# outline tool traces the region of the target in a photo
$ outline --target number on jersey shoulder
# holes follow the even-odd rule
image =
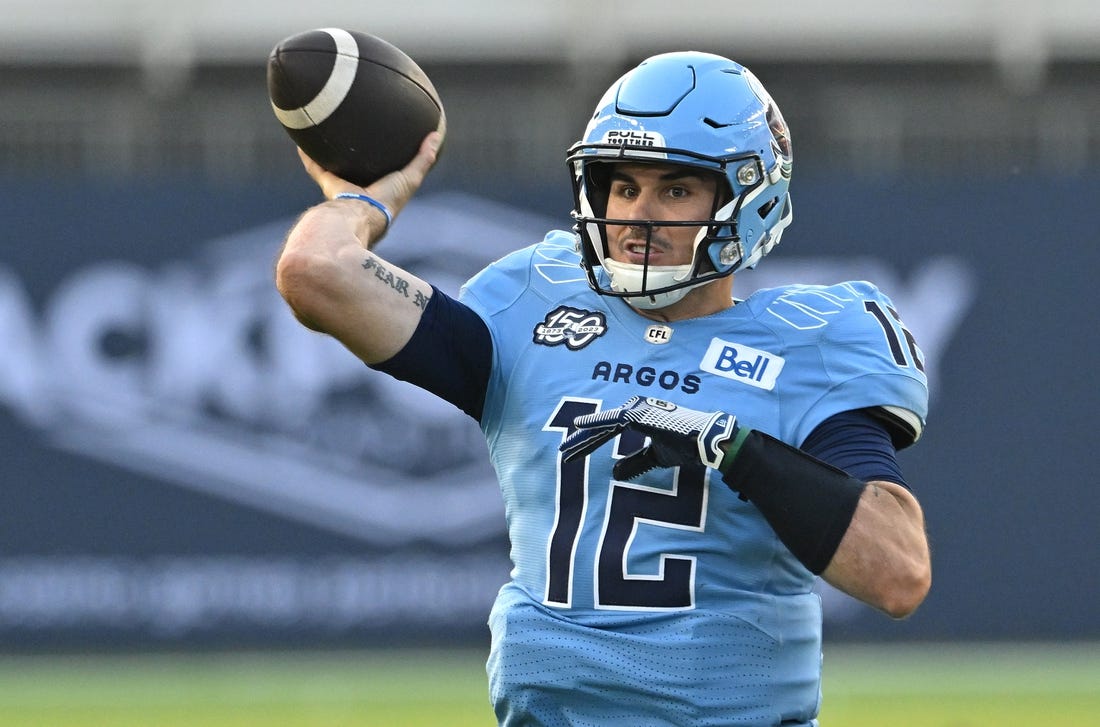
[[[904,324],[896,310],[892,306],[886,305],[878,300],[864,300],[864,308],[867,313],[873,316],[881,326],[893,360],[900,367],[914,367],[921,372],[925,372],[924,358],[915,338]]]

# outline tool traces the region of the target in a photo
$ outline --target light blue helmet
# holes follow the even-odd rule
[[[793,164],[788,129],[777,106],[757,78],[745,67],[724,57],[700,52],[678,52],[652,56],[614,82],[599,102],[582,139],[569,150],[568,159],[573,178],[576,228],[590,285],[601,294],[625,297],[636,307],[659,308],[675,302],[696,286],[753,266],[776,245],[793,216],[788,188]],[[710,219],[691,222],[700,228],[691,265],[664,267],[621,264],[609,258],[604,225],[615,222],[606,218],[608,162],[671,162],[713,171],[723,180]],[[632,225],[656,226],[653,221],[630,221]],[[598,275],[594,268],[603,267],[605,275]]]

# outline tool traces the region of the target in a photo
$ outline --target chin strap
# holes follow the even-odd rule
[[[645,266],[619,262],[606,257],[602,263],[609,276],[612,289],[618,292],[627,293],[641,291],[645,279],[645,287],[649,289],[658,289],[681,282],[690,274],[693,265],[667,266],[649,266],[647,271]],[[626,297],[627,302],[634,307],[646,310],[666,307],[675,303],[684,298],[696,285],[690,285],[670,291],[648,295],[643,293]]]

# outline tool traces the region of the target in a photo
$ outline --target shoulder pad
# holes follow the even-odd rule
[[[817,361],[825,376],[820,385],[827,387],[814,408],[814,421],[849,408],[875,408],[889,425],[896,444],[904,447],[920,438],[927,413],[928,384],[924,369],[924,357],[914,337],[906,327],[889,298],[870,282],[852,281],[830,286],[789,286],[766,291],[753,302],[757,314],[793,350],[812,351],[810,361]]]

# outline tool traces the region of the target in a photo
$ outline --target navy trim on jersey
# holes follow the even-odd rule
[[[801,446],[803,451],[865,482],[880,480],[897,483],[909,489],[896,458],[896,451],[888,429],[880,418],[875,416],[869,409],[842,412],[830,417],[816,427]]]
[[[477,421],[481,419],[491,368],[493,345],[488,327],[472,309],[433,286],[433,293],[409,342],[394,357],[370,367],[426,390],[453,404]]]

